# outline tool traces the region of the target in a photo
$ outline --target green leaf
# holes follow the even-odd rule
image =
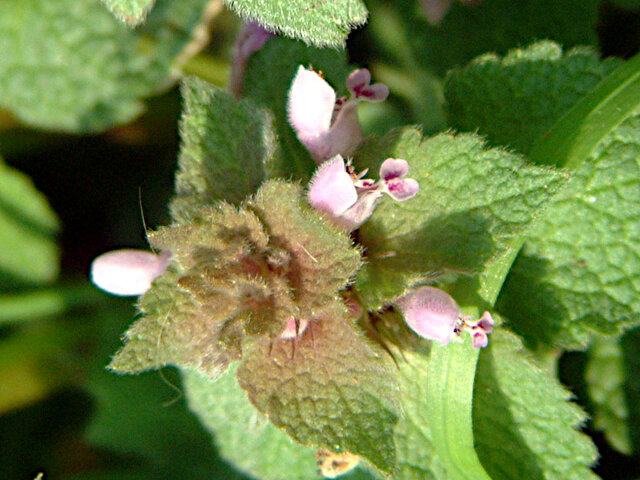
[[[192,39],[192,33],[200,21],[203,10],[209,0],[159,0],[144,27],[133,31],[116,20],[104,7],[99,0],[35,0],[27,2],[20,0],[0,1],[0,59],[0,106],[9,110],[26,123],[40,128],[73,132],[94,132],[131,120],[143,110],[142,99],[166,88],[172,81],[174,63]],[[23,35],[28,25],[29,35]]]
[[[286,7],[278,0],[225,0],[226,4],[244,19],[256,21],[270,30],[301,40],[308,44],[321,47],[344,47],[347,36],[352,28],[364,24],[367,17],[367,10],[362,0],[287,0]]]
[[[274,119],[279,141],[275,159],[272,165],[267,166],[269,177],[297,178],[303,180],[308,180],[316,165],[307,150],[298,140],[287,118],[287,106],[288,92],[296,72],[300,65],[313,67],[323,72],[327,80],[337,91],[339,95],[346,90],[344,82],[349,71],[345,52],[333,49],[310,48],[299,42],[281,38],[273,38],[268,41],[265,46],[251,57],[246,72],[243,94],[272,113]]]
[[[625,368],[626,377],[624,385],[624,390],[628,413],[629,431],[632,448],[636,455],[640,450],[640,329],[636,328],[626,333],[622,338],[620,344],[622,348]]]
[[[237,364],[234,364],[214,382],[207,377],[192,370],[183,370],[183,379],[190,408],[194,411],[206,428],[213,434],[216,445],[221,455],[240,469],[255,477],[265,480],[307,480],[315,477],[317,468],[314,449],[300,445],[292,440],[283,430],[277,428],[253,407],[249,401],[246,394],[238,385],[236,378]]]
[[[531,233],[505,284],[498,307],[510,319],[514,329],[534,345],[542,343],[581,349],[588,341],[593,331],[605,334],[617,334],[625,328],[640,323],[640,285],[637,274],[640,264],[640,247],[638,227],[640,221],[640,116],[633,116],[620,125],[588,155],[572,177],[567,187],[558,197],[545,216]]]
[[[599,478],[588,469],[597,459],[597,450],[587,436],[575,430],[585,421],[585,415],[579,407],[568,401],[571,395],[544,370],[535,365],[523,350],[517,337],[500,328],[491,334],[489,349],[483,349],[480,355],[474,388],[473,421],[476,450],[485,468],[493,480],[513,480],[525,478],[535,480],[582,480]]]
[[[269,116],[249,101],[236,101],[227,93],[195,77],[190,77],[183,84],[184,109],[180,126],[181,138],[181,148],[179,160],[179,169],[176,175],[176,195],[171,204],[171,214],[175,222],[183,223],[196,211],[206,205],[222,200],[237,204],[246,197],[255,193],[265,178],[265,167],[272,161],[276,147],[275,136]]]
[[[359,273],[357,284],[372,308],[377,309],[385,303],[393,300],[414,283],[442,273],[459,273],[476,274],[482,272],[488,264],[508,252],[512,238],[523,233],[538,213],[539,209],[565,182],[564,174],[554,170],[526,165],[522,158],[500,149],[487,149],[479,137],[469,134],[455,136],[444,134],[424,140],[418,131],[409,128],[395,131],[378,141],[371,141],[362,147],[356,157],[358,168],[369,167],[371,172],[377,172],[380,164],[386,157],[404,158],[410,165],[408,177],[415,178],[420,184],[420,192],[412,199],[401,203],[385,199],[379,204],[370,220],[361,227],[358,238],[366,248],[367,262]]]
[[[143,22],[156,1],[154,0],[102,0],[106,7],[121,21],[131,26],[136,26]]]
[[[593,89],[598,82],[612,71],[620,62],[616,59],[600,60],[599,56],[593,49],[581,47],[572,49],[563,54],[561,46],[553,42],[542,41],[521,49],[514,49],[502,58],[494,54],[485,54],[475,59],[464,67],[450,71],[445,81],[445,93],[448,104],[449,119],[452,126],[463,131],[476,131],[487,136],[493,144],[509,145],[524,153],[549,129],[561,115]]]
[[[45,198],[25,175],[9,167],[0,158],[0,287],[14,287],[18,284],[35,284],[52,282],[57,277],[59,266],[59,253],[55,238],[59,228],[58,220]]]
[[[283,428],[299,443],[322,448],[339,453],[346,451],[363,456],[385,472],[391,471],[396,463],[392,431],[398,415],[395,403],[397,388],[389,356],[379,347],[375,346],[358,333],[348,318],[336,312],[309,323],[307,329],[293,340],[261,340],[250,345],[243,352],[243,361],[238,371],[238,379],[242,388],[246,390],[252,403],[278,427]]]
[[[493,51],[502,54],[518,45],[525,45],[540,39],[550,39],[568,47],[579,45],[597,45],[597,37],[594,27],[597,23],[600,0],[569,0],[558,2],[549,2],[545,0],[498,0],[484,1],[478,5],[471,6],[453,2],[450,10],[441,23],[436,26],[429,25],[417,2],[413,0],[398,0],[393,3],[399,14],[403,16],[406,29],[405,35],[415,57],[423,65],[439,74],[443,74],[452,67],[464,64],[480,54]]]
[[[628,423],[628,410],[626,402],[624,386],[627,375],[622,347],[618,338],[598,338],[593,341],[588,352],[589,356],[584,376],[593,408],[593,422],[596,429],[603,431],[608,442],[617,450],[627,455],[632,453],[631,441]]]

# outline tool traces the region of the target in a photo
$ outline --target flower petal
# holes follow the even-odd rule
[[[91,264],[91,281],[99,288],[109,293],[120,296],[137,296],[146,292],[150,288],[152,281],[166,271],[171,256],[167,251],[159,255],[146,251],[131,249],[122,249],[108,252],[99,256]]]
[[[316,171],[310,183],[308,194],[308,200],[313,207],[327,214],[332,217],[336,217],[342,214],[358,200],[358,196],[351,176],[346,172],[344,160],[340,155],[336,156],[320,165]]]
[[[395,201],[405,201],[415,196],[419,190],[419,183],[414,179],[406,179],[394,180],[386,183],[387,187],[386,191]]]
[[[314,71],[300,66],[295,76],[289,92],[287,109],[289,121],[302,143],[306,145],[308,140],[328,133],[331,125],[331,121],[336,100],[335,92],[323,78]]]
[[[421,337],[439,341],[444,345],[448,343],[454,335],[454,327],[460,315],[460,310],[454,299],[447,293],[442,290],[432,287],[422,287],[396,301],[402,312],[408,326]]]
[[[267,30],[261,25],[255,22],[248,21],[244,24],[240,31],[236,40],[232,63],[232,67],[229,84],[229,89],[232,94],[237,97],[241,95],[244,82],[244,73],[250,56],[263,47],[267,40],[275,35]]]
[[[335,219],[334,223],[348,231],[354,230],[361,226],[372,214],[375,208],[377,201],[382,197],[382,192],[376,190],[372,190],[360,195],[360,196],[355,204]]]
[[[382,164],[380,168],[380,178],[384,180],[385,182],[391,180],[404,177],[408,172],[409,168],[408,164],[405,160],[401,159],[387,158]]]
[[[432,25],[438,25],[443,19],[451,6],[452,0],[420,0],[421,2],[422,9],[428,21]]]
[[[352,72],[346,79],[346,86],[350,93],[357,97],[360,91],[365,88],[369,86],[371,79],[371,75],[368,69],[357,69]]]

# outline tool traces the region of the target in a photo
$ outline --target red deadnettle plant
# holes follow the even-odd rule
[[[591,480],[598,453],[591,438],[579,431],[587,416],[557,379],[556,360],[563,351],[589,349],[584,381],[595,424],[617,450],[632,455],[639,411],[632,367],[640,349],[622,333],[640,325],[640,230],[640,60],[602,59],[592,47],[573,47],[594,41],[603,13],[635,2],[588,0],[396,0],[231,0],[223,2],[240,16],[235,45],[203,50],[211,22],[224,3],[205,0],[72,0],[2,0],[0,8],[0,102],[1,107],[30,126],[78,133],[97,132],[130,120],[142,109],[142,100],[180,78],[182,102],[179,158],[167,224],[148,231],[149,251],[120,249],[96,257],[90,270],[94,285],[114,295],[137,297],[138,316],[124,332],[107,368],[122,375],[173,366],[181,377],[187,407],[209,432],[221,456],[244,475],[267,480],[305,480],[318,477],[445,480]],[[0,167],[0,218],[14,244],[52,229],[50,222],[14,200],[30,188]],[[39,270],[41,262],[0,247],[0,271],[36,284],[51,281],[52,270]],[[152,460],[173,467],[186,479],[194,472],[151,442]],[[18,27],[30,24],[48,43],[31,45]],[[210,56],[219,50],[230,53],[224,69],[217,69]],[[40,96],[16,88],[24,77],[43,90]],[[368,20],[370,25],[346,41],[350,29]],[[230,72],[226,91],[218,87],[220,71]],[[173,447],[173,427],[157,438]],[[118,387],[128,379],[100,372]],[[132,26],[119,24],[104,7]],[[132,401],[123,394],[113,404]]]

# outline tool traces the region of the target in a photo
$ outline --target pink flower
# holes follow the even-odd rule
[[[422,9],[429,23],[434,26],[439,24],[443,19],[450,8],[453,0],[420,0]],[[461,4],[471,5],[478,4],[482,0],[459,0]]]
[[[245,23],[239,32],[236,41],[232,61],[232,65],[229,83],[229,90],[235,97],[239,97],[242,92],[244,81],[244,75],[248,61],[251,55],[262,48],[267,41],[275,35],[267,30],[258,23],[249,21]]]
[[[422,287],[396,300],[396,304],[400,307],[407,325],[421,337],[431,340],[437,340],[444,346],[455,337],[459,337],[463,331],[468,331],[471,335],[473,348],[482,348],[488,345],[488,335],[493,329],[494,322],[490,313],[485,311],[478,321],[472,322],[469,317],[462,316],[455,300],[445,291],[432,287]]]
[[[136,296],[144,294],[151,286],[152,282],[165,271],[168,266],[171,256],[169,252],[164,252],[158,255],[147,251],[131,249],[122,249],[104,253],[93,260],[91,267],[91,281],[99,288],[114,295],[123,296]]]
[[[308,321],[304,319],[300,319],[296,321],[295,317],[290,317],[288,320],[284,330],[280,335],[280,339],[292,339],[300,335],[305,331],[308,326]]]
[[[344,160],[339,154],[335,157],[319,166],[310,182],[308,197],[310,204],[336,225],[348,231],[354,230],[364,223],[372,214],[377,202],[385,193],[397,201],[404,201],[410,199],[418,193],[419,185],[415,179],[404,178],[408,171],[408,164],[405,160],[389,158],[384,161],[380,168],[380,179],[376,182],[362,177],[368,172],[363,171],[360,175],[355,176],[347,172]]]
[[[371,75],[367,69],[354,70],[345,81],[351,98],[344,97],[337,99],[335,91],[317,72],[300,66],[290,88],[287,107],[289,120],[299,139],[306,147],[317,162],[321,163],[337,155],[350,156],[363,138],[357,112],[357,105],[361,99],[375,102],[385,100],[389,92],[386,86],[379,83],[370,86]]]

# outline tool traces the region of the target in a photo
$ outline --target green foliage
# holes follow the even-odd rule
[[[243,93],[257,104],[272,113],[279,141],[274,162],[268,166],[269,177],[299,178],[307,181],[315,167],[315,163],[306,149],[298,140],[287,119],[287,105],[288,91],[299,66],[311,66],[323,72],[328,82],[335,88],[339,95],[344,94],[346,90],[344,83],[348,70],[345,51],[307,47],[303,43],[281,38],[275,38],[269,40],[262,49],[252,56],[247,67]]]
[[[502,54],[518,45],[524,45],[540,39],[554,40],[567,47],[578,45],[596,45],[595,28],[600,0],[571,0],[551,2],[544,0],[498,0],[484,1],[476,6],[465,6],[453,1],[451,9],[439,26],[432,26],[427,23],[426,18],[419,10],[419,2],[412,0],[399,0],[394,2],[395,9],[404,17],[405,35],[418,62],[440,74],[457,65],[464,64],[480,54],[493,51]]]
[[[398,413],[394,404],[397,391],[392,374],[392,365],[387,353],[367,342],[345,315],[329,314],[310,323],[305,332],[293,340],[262,340],[249,346],[238,372],[239,383],[248,393],[253,404],[277,426],[285,429],[294,439],[302,444],[325,448],[338,453],[346,451],[363,456],[384,471],[391,471],[396,463],[392,432]]]
[[[595,428],[603,431],[608,442],[617,450],[628,455],[632,453],[628,423],[628,412],[625,395],[624,386],[626,378],[626,366],[624,362],[624,353],[620,344],[620,339],[614,338],[604,339],[600,338],[593,341],[588,352],[589,357],[584,376],[588,389],[590,399],[594,409],[593,420]]]
[[[314,477],[316,471],[315,450],[296,443],[282,430],[276,427],[254,408],[249,401],[246,394],[239,386],[236,378],[237,364],[233,364],[217,381],[213,382],[209,378],[191,370],[184,370],[183,376],[190,407],[213,435],[220,454],[242,470],[252,475],[265,480],[306,480]]]
[[[176,194],[170,206],[172,217],[176,223],[185,223],[201,206],[223,200],[237,205],[246,197],[255,193],[265,177],[265,168],[272,160],[276,146],[273,130],[269,116],[249,101],[238,102],[228,94],[193,76],[183,83],[184,110],[180,129],[182,138],[178,172],[176,174]]]
[[[9,110],[27,124],[46,129],[74,132],[94,132],[128,121],[140,113],[143,107],[142,98],[156,93],[170,82],[175,59],[191,40],[191,34],[198,24],[207,0],[160,0],[150,16],[144,28],[132,31],[117,21],[98,0],[36,0],[25,2],[18,0],[0,1],[0,59],[0,106]],[[28,27],[28,35],[22,35]]]
[[[357,284],[372,308],[376,309],[399,296],[407,287],[426,278],[444,273],[478,274],[509,249],[508,241],[526,230],[541,206],[551,198],[565,182],[565,174],[554,170],[526,165],[522,158],[499,149],[487,149],[479,137],[469,134],[455,136],[444,134],[424,140],[417,130],[409,128],[394,131],[379,141],[374,140],[364,145],[356,155],[358,168],[368,167],[374,173],[386,157],[403,158],[410,164],[408,176],[420,182],[420,191],[416,197],[403,203],[384,200],[376,209],[370,220],[361,227],[359,237],[366,248],[367,262],[359,274]]]
[[[0,158],[0,288],[14,287],[18,284],[35,284],[52,282],[58,274],[59,253],[55,238],[59,228],[57,217],[50,207],[45,197],[37,190],[26,176],[8,166]]]
[[[347,36],[352,28],[364,24],[367,17],[367,10],[362,0],[290,0],[284,5],[278,0],[225,0],[226,4],[243,18],[250,20],[255,20],[270,30],[301,40],[308,44],[321,47],[344,47]]]
[[[120,20],[131,26],[136,26],[143,22],[156,1],[154,0],[102,0],[106,7]]]
[[[473,421],[476,449],[484,466],[494,480],[519,479],[598,479],[589,469],[597,457],[597,451],[587,436],[575,430],[585,421],[585,415],[579,407],[569,401],[571,395],[543,370],[534,364],[523,350],[518,338],[504,330],[492,332],[489,348],[481,352],[474,390]]]
[[[605,334],[616,334],[628,326],[638,324],[640,318],[639,287],[636,274],[640,265],[640,245],[638,241],[638,227],[640,219],[640,167],[638,160],[640,153],[640,117],[636,116],[628,119],[606,138],[573,175],[567,187],[560,194],[531,234],[513,269],[501,294],[499,309],[513,321],[513,327],[533,344],[542,343],[559,345],[571,348],[579,348],[587,343],[593,330]]]
[[[200,209],[183,225],[162,228],[150,235],[151,246],[173,253],[173,265],[142,298],[140,309],[145,315],[126,332],[127,343],[109,366],[116,371],[130,373],[168,364],[194,368],[215,378],[223,371],[231,360],[240,358],[244,336],[275,338],[282,333],[290,317],[308,320],[344,309],[337,292],[344,288],[360,264],[360,252],[352,246],[350,238],[330,226],[315,213],[307,203],[299,186],[279,181],[271,181],[264,184],[254,197],[249,199],[238,209],[224,202]]]
[[[542,41],[521,49],[511,50],[503,59],[494,54],[482,55],[463,67],[450,71],[445,82],[445,90],[451,126],[464,131],[476,131],[487,136],[493,144],[509,145],[523,152],[528,152],[533,143],[549,130],[556,120],[585,95],[620,63],[614,59],[601,61],[598,54],[590,48],[574,48],[563,54],[561,46],[553,42]]]
[[[626,377],[624,385],[625,398],[629,415],[628,419],[629,434],[633,451],[636,455],[640,450],[640,329],[636,328],[628,332],[621,338],[621,343],[626,373]]]

